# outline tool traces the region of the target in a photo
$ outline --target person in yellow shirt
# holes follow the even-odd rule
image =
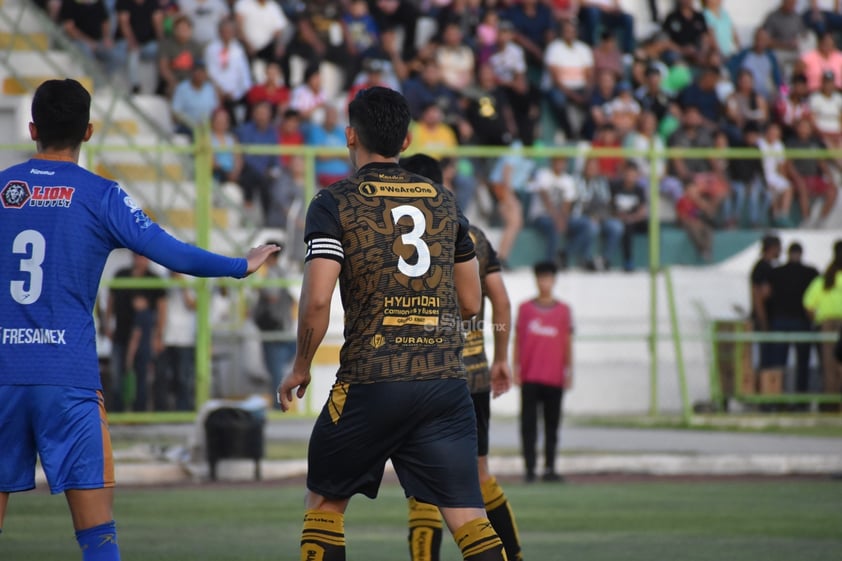
[[[423,108],[419,120],[411,123],[410,128],[411,142],[408,152],[434,152],[438,149],[454,148],[459,145],[458,137],[451,126],[444,122],[444,116],[440,107],[434,102],[429,102]]]
[[[842,240],[837,240],[833,247],[833,258],[823,275],[815,278],[804,293],[803,304],[814,323],[820,326],[821,331],[837,334],[842,326]],[[842,393],[842,366],[836,359],[833,351],[835,342],[823,342],[820,347],[820,352],[823,376],[823,389],[825,393]]]

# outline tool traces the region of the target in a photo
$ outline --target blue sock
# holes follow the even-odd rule
[[[82,551],[83,557],[83,561],[120,561],[120,556],[117,539],[117,533],[114,520],[104,524],[76,532],[76,538]]]

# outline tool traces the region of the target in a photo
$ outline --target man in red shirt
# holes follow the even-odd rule
[[[568,305],[554,298],[552,293],[557,271],[556,265],[551,262],[542,262],[533,266],[539,295],[519,307],[516,327],[514,380],[521,388],[521,435],[527,482],[535,481],[537,425],[537,415],[539,404],[543,412],[545,443],[545,469],[542,479],[546,481],[562,481],[561,476],[555,471],[555,463],[563,393],[572,385],[572,335],[573,327],[571,311]]]

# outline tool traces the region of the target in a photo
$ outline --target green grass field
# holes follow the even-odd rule
[[[842,480],[759,480],[753,481],[716,481],[579,482],[555,485],[509,483],[504,486],[518,518],[526,561],[723,561],[837,561],[842,558]],[[207,485],[185,488],[119,490],[116,507],[122,556],[125,561],[297,561],[303,490],[300,486],[264,485]],[[79,558],[64,499],[39,492],[13,495],[0,543],[0,558],[4,561],[60,561]],[[358,496],[352,501],[346,519],[349,561],[397,561],[406,558],[405,500],[396,484],[385,484],[376,502]],[[447,535],[441,561],[456,561],[462,558]]]

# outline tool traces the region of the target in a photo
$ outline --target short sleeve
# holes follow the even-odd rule
[[[305,225],[305,241],[307,245],[305,256],[305,261],[317,258],[325,258],[334,260],[342,264],[344,260],[344,250],[342,244],[342,229],[337,205],[335,200],[328,191],[323,190],[314,197],[308,209]]]
[[[484,237],[484,242],[486,245],[487,254],[488,258],[487,257],[486,275],[499,272],[503,269],[499,258],[496,251],[491,243]]]
[[[456,243],[454,259],[455,263],[468,262],[476,256],[474,245],[469,233],[470,226],[468,221],[462,213],[460,209],[457,208],[458,229]]]

